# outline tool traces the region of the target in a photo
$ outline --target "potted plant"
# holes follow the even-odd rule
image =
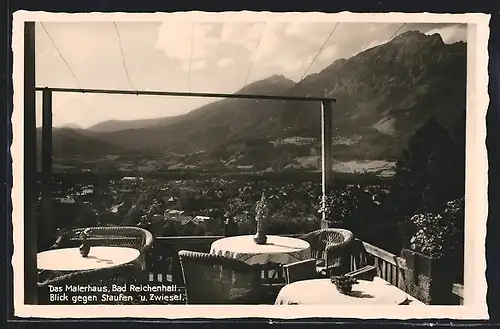
[[[340,293],[345,294],[350,294],[352,291],[352,287],[354,284],[358,284],[358,280],[356,278],[348,276],[340,275],[342,276],[331,276],[330,280],[336,287],[336,288]]]
[[[88,257],[88,255],[90,251],[90,245],[88,241],[88,239],[90,235],[90,229],[87,228],[80,233],[80,237],[82,241],[82,243],[79,248],[80,253],[83,258]]]
[[[256,221],[257,231],[253,238],[256,244],[265,244],[267,241],[266,231],[269,212],[267,201],[264,193],[262,193],[261,198],[257,203],[256,210],[256,218],[255,216]]]
[[[456,255],[462,253],[463,231],[462,227],[463,217],[463,200],[449,201],[447,207],[441,214],[429,213],[422,213],[414,215],[410,219],[415,228],[414,233],[410,240],[409,248],[403,250],[403,256],[406,260],[405,281],[407,293],[427,304],[442,305],[450,304],[452,297],[452,285],[457,271],[463,271]]]

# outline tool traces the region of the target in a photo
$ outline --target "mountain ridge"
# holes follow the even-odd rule
[[[445,44],[439,34],[427,35],[414,31],[401,34],[388,42],[363,51],[347,59],[337,59],[319,73],[309,75],[297,83],[281,75],[275,75],[248,85],[236,92],[277,94],[287,96],[311,96],[336,98],[337,102],[333,104],[334,136],[351,141],[334,145],[334,156],[341,158],[393,159],[398,157],[411,135],[429,119],[434,118],[446,128],[451,129],[460,113],[465,110],[466,64],[466,42]],[[130,150],[151,150],[159,154],[172,152],[186,154],[204,151],[203,161],[218,162],[216,155],[233,159],[247,157],[259,162],[259,146],[263,157],[281,153],[276,147],[270,148],[271,142],[290,137],[320,137],[320,107],[319,103],[244,99],[222,99],[177,116],[154,119],[136,120],[125,129],[111,131],[86,129],[90,136]],[[283,151],[283,161],[295,161],[298,157],[307,155],[317,144]],[[240,143],[254,145],[235,153],[230,153]]]
[[[220,101],[216,101],[194,109],[186,113],[178,115],[157,118],[145,119],[119,120],[116,119],[103,121],[86,128],[86,130],[97,132],[114,132],[122,130],[127,130],[145,128],[156,126],[160,126],[164,124],[168,124],[171,119],[182,117],[194,111],[197,111],[211,104],[215,104]],[[264,95],[272,95],[272,89],[262,90],[262,83],[266,83],[268,82],[272,84],[283,83],[287,83],[291,85],[296,83],[282,75],[276,74],[267,78],[253,82],[237,91],[234,94],[250,93]]]

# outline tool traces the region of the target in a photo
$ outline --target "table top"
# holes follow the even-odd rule
[[[211,246],[211,253],[237,259],[243,261],[248,264],[266,264],[270,263],[281,264],[286,264],[307,259],[311,257],[310,246],[308,242],[300,239],[294,238],[271,235],[267,236],[267,243],[260,245],[255,243],[252,235],[244,235],[224,238],[213,242]]]
[[[69,271],[88,270],[118,266],[132,262],[140,256],[139,250],[131,248],[119,247],[103,247],[97,246],[91,248],[88,257],[82,257],[78,248],[65,248],[46,251],[38,253],[37,258],[38,270],[65,271]]]
[[[239,253],[265,254],[278,253],[287,253],[297,251],[299,251],[310,248],[309,242],[296,238],[286,237],[271,235],[267,236],[267,243],[260,245],[255,243],[252,235],[245,235],[243,236],[236,236],[219,239],[212,243],[212,249],[224,250]]]
[[[276,300],[276,305],[289,305],[293,304],[306,305],[318,305],[320,304],[327,305],[398,305],[404,303],[407,299],[407,294],[379,277],[375,277],[373,281],[358,280],[359,284],[353,285],[352,292],[350,295],[341,294],[336,288],[334,284],[330,282],[330,279],[318,279],[299,281],[284,286],[281,290]]]

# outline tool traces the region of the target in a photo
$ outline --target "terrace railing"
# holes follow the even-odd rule
[[[205,252],[209,252],[212,242],[224,237],[222,236],[177,236],[165,237],[157,237],[151,249],[147,259],[147,263],[149,276],[149,281],[155,282],[170,283],[182,285],[183,283],[182,273],[178,257],[178,251],[185,249],[186,250]],[[404,273],[406,269],[406,263],[405,259],[365,242],[360,240],[356,240],[351,253],[350,262],[350,269],[355,270],[367,265],[374,265],[377,271],[377,275],[386,281],[406,292]],[[263,278],[268,285],[280,285],[284,284],[283,274],[279,271],[272,267],[263,267]],[[458,304],[463,304],[463,285],[454,283],[452,292],[455,296]]]
[[[350,270],[355,270],[361,268],[366,265],[373,265],[376,269],[377,275],[389,283],[408,293],[405,281],[405,272],[407,269],[406,260],[403,258],[363,241],[356,239],[355,243],[351,251]],[[463,284],[453,283],[451,294],[452,294],[453,303],[462,305],[464,301],[463,288]]]
[[[350,270],[356,270],[366,265],[373,265],[377,271],[377,275],[386,281],[402,290],[405,290],[404,271],[406,268],[406,260],[391,253],[363,241],[356,239],[356,240],[351,253]]]

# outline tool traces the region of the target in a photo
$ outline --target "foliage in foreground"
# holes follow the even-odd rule
[[[463,238],[464,208],[464,198],[448,202],[447,207],[443,213],[423,213],[417,214],[411,217],[411,221],[414,226],[415,233],[410,240],[410,249],[434,258],[440,258],[444,256],[448,256],[456,252],[461,252]]]

